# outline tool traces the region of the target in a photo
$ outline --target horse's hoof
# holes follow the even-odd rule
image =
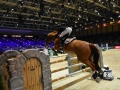
[[[103,79],[103,75],[104,74],[100,73],[97,75],[102,79]]]
[[[100,83],[101,79],[100,77],[96,77],[95,81],[98,83]]]

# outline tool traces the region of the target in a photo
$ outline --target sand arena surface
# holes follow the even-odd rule
[[[91,80],[91,79],[90,77],[85,79],[86,80],[81,81],[78,83],[76,83],[76,84],[69,87],[63,90],[120,90],[120,80],[116,78],[120,77],[120,49],[112,49],[110,50],[104,51],[102,52],[103,56],[103,59],[104,65],[108,65],[113,74],[114,78],[112,81],[104,80],[103,80],[99,83],[94,82],[96,81]]]

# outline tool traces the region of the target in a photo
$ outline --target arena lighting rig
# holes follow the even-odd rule
[[[39,29],[43,29],[52,30],[57,28],[61,25],[65,25],[74,27],[76,28],[88,26],[93,26],[104,21],[102,20],[104,19],[107,21],[111,21],[111,16],[114,20],[119,19],[118,17],[120,14],[120,1],[118,0],[66,0],[26,0],[22,1],[24,0],[0,0],[0,16],[1,26],[9,27],[28,28]]]

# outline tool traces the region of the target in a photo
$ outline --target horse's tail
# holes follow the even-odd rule
[[[95,65],[97,71],[101,70],[101,69],[98,63],[99,63],[99,59],[100,55],[99,51],[95,45],[91,43],[89,44],[91,51],[92,56],[93,54],[93,61]]]

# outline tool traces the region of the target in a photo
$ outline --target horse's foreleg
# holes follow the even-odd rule
[[[56,50],[60,50],[60,47],[57,45],[56,45],[51,49]]]
[[[102,80],[103,76],[103,72],[104,73],[101,69],[100,67],[100,70],[96,70],[99,72],[97,72],[97,76],[99,76]],[[91,58],[89,58],[89,60],[93,65],[93,62]],[[92,75],[93,74],[96,73],[91,71]],[[94,66],[95,68],[95,63]]]

